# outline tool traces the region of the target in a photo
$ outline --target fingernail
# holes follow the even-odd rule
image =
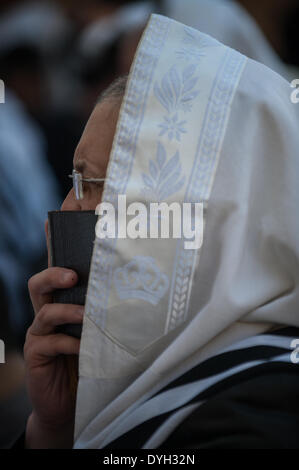
[[[74,280],[75,277],[73,273],[69,272],[65,273],[64,273],[62,277],[63,282],[71,282],[69,281]]]

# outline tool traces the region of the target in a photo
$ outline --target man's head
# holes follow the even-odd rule
[[[125,91],[127,77],[121,77],[115,81],[101,94],[89,119],[74,154],[73,168],[83,175],[83,178],[103,178],[105,177],[117,122],[120,108]],[[101,200],[104,183],[99,183],[83,182],[83,189],[84,196],[82,200],[76,200],[73,188],[70,190],[61,207],[61,210],[94,210]]]

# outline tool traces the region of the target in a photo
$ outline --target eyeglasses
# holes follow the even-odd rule
[[[77,200],[82,200],[84,196],[83,191],[83,182],[88,182],[95,183],[104,182],[106,178],[83,178],[82,174],[76,170],[72,170],[72,175],[68,175],[69,177],[73,179],[73,186],[75,194],[75,196]]]

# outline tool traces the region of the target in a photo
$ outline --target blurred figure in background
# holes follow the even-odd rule
[[[44,224],[48,210],[57,209],[60,203],[57,184],[47,161],[46,144],[43,133],[37,122],[42,108],[47,102],[42,56],[32,42],[25,41],[20,29],[7,27],[11,24],[2,18],[0,32],[0,76],[5,84],[5,103],[0,105],[0,171],[1,175],[0,196],[0,257],[1,303],[0,338],[4,341],[6,348],[6,363],[0,365],[0,422],[6,424],[0,428],[0,447],[9,447],[22,428],[30,410],[30,407],[24,386],[24,368],[22,351],[26,329],[32,321],[33,312],[30,304],[27,287],[27,280],[37,267],[42,268],[47,264],[44,236]]]
[[[0,448],[10,448],[14,441],[22,430],[31,411],[31,406],[24,386],[25,374],[24,362],[22,353],[18,347],[15,335],[12,330],[9,318],[5,284],[0,280],[0,303],[1,307],[0,322],[0,338],[4,341],[5,347],[5,363],[0,364],[0,436]]]
[[[146,1],[142,2],[138,2],[114,2],[121,4],[129,3],[114,11],[114,13],[98,19],[93,22],[85,28],[79,36],[75,53],[77,72],[81,78],[85,92],[85,110],[87,119],[95,101],[99,95],[118,75],[128,74],[136,48],[145,25],[151,13],[155,10],[154,3]]]
[[[150,13],[161,13],[202,31],[210,35],[250,57],[265,64],[287,78],[294,78],[289,69],[283,62],[294,65],[299,63],[296,47],[298,32],[297,24],[299,16],[297,0],[234,0],[154,0],[150,1],[108,0],[89,0],[85,2],[66,0],[4,2],[5,9],[0,22],[0,49],[16,43],[24,45],[30,43],[39,52],[44,70],[44,92],[46,96],[41,101],[36,97],[31,101],[35,108],[35,117],[39,122],[46,138],[48,159],[59,181],[61,195],[63,199],[70,188],[68,178],[61,176],[70,171],[73,151],[97,96],[115,77],[128,73],[139,40]],[[41,90],[38,83],[35,90]]]
[[[254,19],[275,51],[284,62],[294,65],[299,66],[299,56],[296,50],[296,46],[298,42],[299,26],[299,6],[297,0],[238,0],[239,4],[243,6]]]
[[[0,275],[5,285],[12,328],[14,333],[17,337],[21,347],[26,326],[30,323],[32,317],[27,290],[27,279],[37,266],[45,266],[46,260],[43,229],[48,210],[57,208],[59,204],[57,186],[51,171],[47,163],[42,135],[22,103],[12,91],[6,88],[5,103],[0,105],[0,171],[1,175],[0,196],[0,224],[1,228],[0,243]]]
[[[295,9],[297,4],[296,0],[277,0],[273,2],[267,0],[248,2],[244,0],[190,0],[183,2],[179,0],[160,0],[162,1],[117,2],[111,2],[110,13],[94,15],[94,20],[85,25],[78,37],[77,45],[74,55],[82,87],[86,111],[90,110],[97,95],[114,78],[119,75],[128,74],[136,48],[149,15],[153,12],[160,13],[201,31],[214,37],[223,43],[237,50],[251,58],[266,65],[288,79],[293,79],[293,71],[291,65],[296,65],[296,58],[287,61],[288,54],[291,32],[297,28],[287,28],[292,17],[294,23],[299,16]],[[105,1],[99,1],[98,4],[104,9]],[[120,8],[113,10],[112,5],[118,3]],[[298,34],[298,28],[293,35],[293,43]]]
[[[152,2],[146,2],[156,11],[214,37],[221,42],[235,49],[253,59],[266,65],[286,78],[290,79],[292,71],[289,66],[299,66],[299,56],[296,50],[298,36],[299,8],[297,0],[260,0],[188,0],[183,2],[179,0],[162,0],[158,5]],[[119,55],[121,63],[127,65],[121,67],[120,73],[127,73],[140,37],[132,27],[121,44],[122,49]]]
[[[288,72],[270,41],[267,29],[263,30],[264,23],[259,25],[256,21],[255,14],[256,10],[254,7],[247,11],[242,5],[242,0],[238,1],[228,0],[189,0],[183,3],[178,0],[164,0],[165,10],[169,16],[188,25],[214,37],[218,40],[226,45],[235,49],[254,60],[261,62],[287,78]],[[272,4],[276,2],[262,1],[258,3],[268,4],[267,9],[270,22],[272,18]],[[284,3],[280,2],[280,11],[285,9],[288,2]]]
[[[44,152],[55,173],[60,173],[61,163],[60,147],[66,164],[71,164],[71,155],[73,151],[73,139],[77,139],[77,124],[73,125],[71,130],[67,123],[75,121],[71,98],[77,93],[78,85],[76,80],[70,78],[68,60],[70,44],[76,33],[74,25],[66,18],[55,2],[42,1],[19,2],[16,7],[7,9],[0,19],[0,58],[1,64],[0,73],[6,84],[23,103],[27,111],[38,125],[45,141]],[[63,197],[63,184],[60,190]],[[59,134],[64,131],[64,138]]]

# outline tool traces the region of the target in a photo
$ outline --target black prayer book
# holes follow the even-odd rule
[[[93,246],[95,238],[95,227],[98,217],[94,211],[52,211],[48,213],[49,228],[48,232],[49,238],[49,246],[51,266],[58,267],[62,267],[74,270],[78,276],[78,282],[74,287],[66,289],[58,289],[53,293],[53,303],[62,303],[84,305],[86,297]],[[57,331],[79,338],[81,337],[82,324],[66,324],[57,327]]]

